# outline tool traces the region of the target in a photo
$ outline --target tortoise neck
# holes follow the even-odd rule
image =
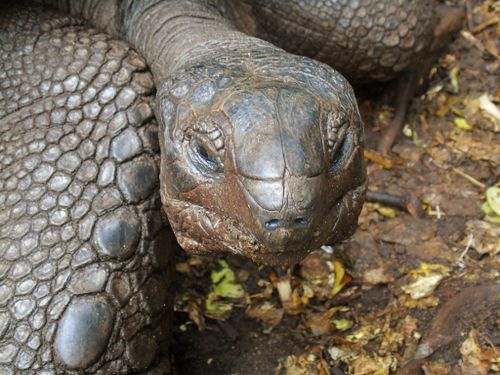
[[[246,59],[250,65],[254,56],[247,52],[251,50],[257,51],[265,45],[269,48],[276,49],[276,47],[237,30],[250,28],[234,24],[229,20],[238,16],[239,5],[223,0],[105,0],[88,0],[76,2],[69,0],[44,0],[42,1],[72,15],[84,19],[93,26],[129,43],[143,56],[151,69],[157,86],[178,70],[217,61],[228,63],[234,62],[234,56],[238,57],[240,64],[245,64]]]
[[[241,39],[247,36],[237,31],[224,17],[219,14],[217,9],[200,1],[160,1],[156,0],[142,1],[129,0],[120,6],[120,24],[125,33],[125,39],[131,43],[144,57],[152,70],[154,76],[157,83],[188,63],[186,56],[202,54],[205,49],[204,46],[214,40],[235,39]]]
[[[119,37],[118,27],[117,23],[118,17],[118,12],[120,4],[120,0],[85,0],[81,1],[65,0],[39,0],[39,2],[53,7],[67,14],[84,20],[97,29],[105,32],[111,35]]]

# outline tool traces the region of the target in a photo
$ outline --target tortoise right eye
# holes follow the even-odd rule
[[[190,142],[190,147],[189,147],[191,159],[196,168],[203,174],[207,175],[220,174],[223,170],[223,162],[214,145],[210,145],[211,140],[201,136],[193,136]]]

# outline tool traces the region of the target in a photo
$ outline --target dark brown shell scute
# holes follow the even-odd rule
[[[423,52],[431,43],[436,19],[434,0],[407,0],[396,2],[389,0],[335,0],[326,2],[318,0],[295,0],[284,3],[278,0],[256,0],[254,7],[256,35],[265,39],[293,53],[308,56],[328,64],[356,82],[361,83],[391,79],[413,63],[415,55]]]

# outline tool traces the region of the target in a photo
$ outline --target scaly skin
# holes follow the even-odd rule
[[[143,60],[125,44],[96,31],[80,26],[81,22],[41,8],[11,9],[0,12],[0,77],[0,289],[0,374],[61,374],[92,373],[105,374],[149,370],[158,373],[168,373],[168,356],[158,356],[161,343],[167,339],[169,319],[168,308],[173,293],[171,289],[173,236],[164,226],[160,211],[157,126],[151,109],[153,82]]]
[[[432,41],[436,19],[434,0],[292,0],[285,2],[278,0],[252,0],[254,19],[254,32],[257,36],[267,40],[293,53],[307,56],[326,63],[341,72],[349,79],[358,83],[364,83],[372,81],[384,81],[393,78],[404,69],[416,63],[415,56],[425,51]]]
[[[39,6],[5,6],[0,17],[0,374],[169,373],[168,357],[163,344],[167,342],[171,297],[173,236],[163,223],[160,198],[181,246],[195,253],[231,252],[270,264],[294,262],[323,243],[335,243],[352,234],[364,199],[366,174],[363,163],[363,129],[353,92],[347,80],[332,68],[304,57],[295,56],[262,40],[242,33],[230,20],[239,10],[224,0],[126,0],[48,1],[74,18]],[[249,21],[257,36],[264,33],[268,8],[253,9],[263,19]],[[379,51],[375,57],[389,70],[398,70],[405,58],[386,59]],[[395,39],[388,35],[374,35],[392,49]],[[358,22],[347,13],[340,21]],[[108,33],[104,34],[88,27],[88,23]],[[424,38],[413,45],[419,50]],[[321,50],[311,54],[322,59]],[[423,35],[419,26],[414,37]]]

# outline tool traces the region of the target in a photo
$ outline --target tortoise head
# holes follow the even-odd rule
[[[249,257],[255,261],[270,264],[292,263],[324,244],[337,243],[353,233],[364,198],[366,179],[362,150],[362,124],[350,85],[337,73],[314,62],[310,72],[306,69],[278,74],[248,74],[216,68],[198,67],[185,71],[163,84],[159,90],[157,108],[161,126],[160,134],[162,155],[160,179],[162,201],[179,244],[189,252],[200,254],[228,252]]]

